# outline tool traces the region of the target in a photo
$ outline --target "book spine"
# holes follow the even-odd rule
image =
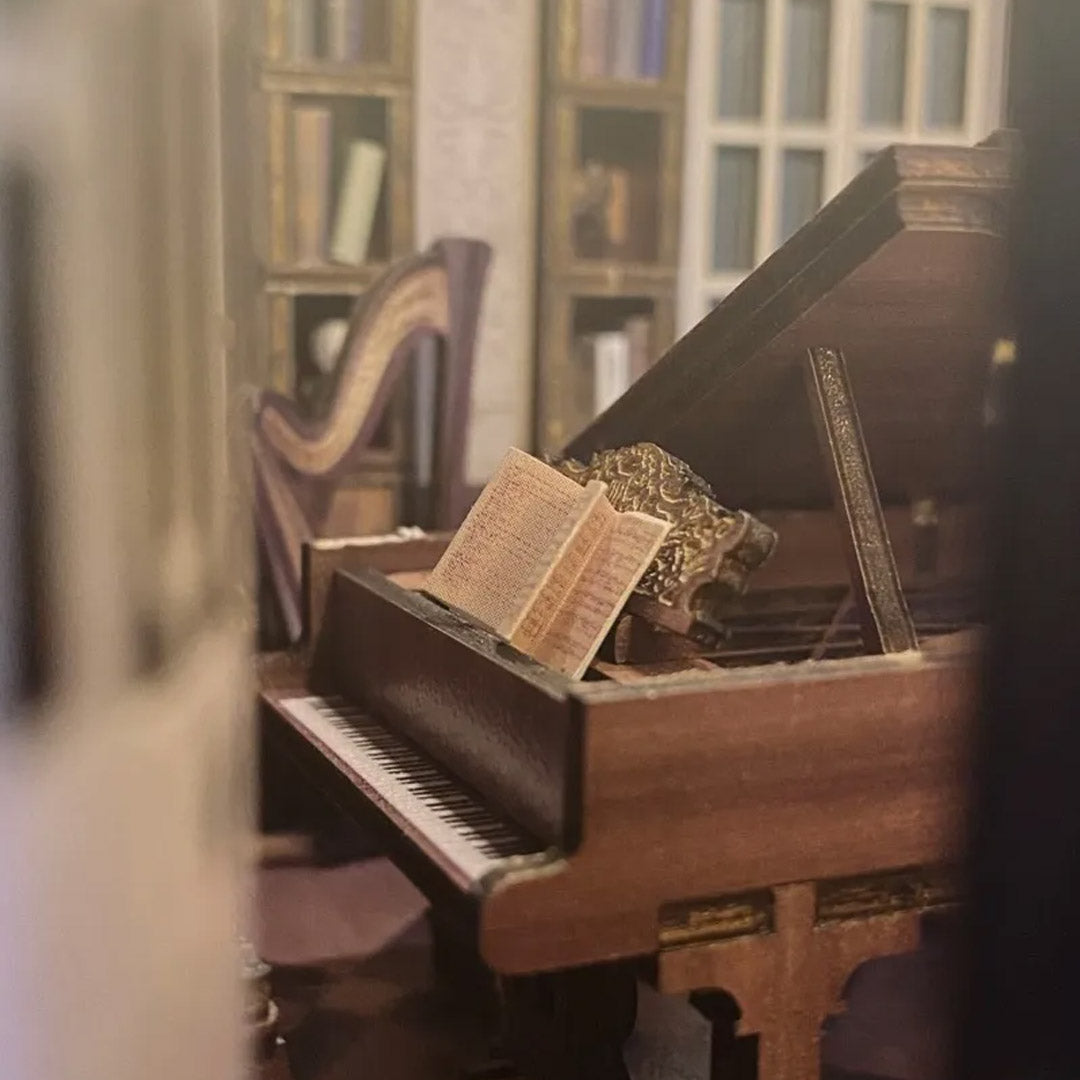
[[[392,51],[393,28],[392,24],[393,10],[396,5],[396,0],[386,0],[386,2],[373,2],[367,0],[364,12],[363,25],[363,51],[360,59],[369,62],[385,62],[390,59]]]
[[[611,29],[611,38],[613,53],[611,65],[611,73],[615,79],[627,81],[639,79],[643,46],[644,15],[645,11],[644,0],[620,0],[612,8],[614,25]]]
[[[631,176],[629,170],[613,165],[609,170],[609,189],[605,209],[605,224],[609,255],[623,255],[630,238],[631,210]]]
[[[386,154],[383,145],[367,140],[359,140],[350,143],[344,176],[341,184],[330,249],[330,257],[333,262],[360,266],[366,259],[383,177]]]
[[[293,61],[306,62],[314,60],[317,55],[317,25],[315,0],[290,0],[289,11],[289,56]]]
[[[644,6],[642,22],[642,42],[640,72],[641,78],[658,80],[664,77],[666,66],[667,26],[667,0],[644,0]]]
[[[626,392],[630,384],[630,357],[628,335],[623,331],[598,333],[595,337],[594,398],[595,415],[601,414]]]
[[[628,230],[625,257],[644,262],[652,262],[658,257],[659,245],[658,197],[659,191],[659,181],[656,166],[650,163],[643,163],[629,175],[628,196],[628,219],[632,224],[632,230]]]
[[[582,0],[580,12],[578,68],[580,76],[587,79],[601,79],[607,77],[609,73],[608,61],[609,57],[609,29],[611,10],[610,0]]]
[[[332,139],[332,117],[328,108],[305,106],[294,109],[294,152],[296,207],[296,261],[305,265],[318,265],[325,262],[327,237]]]
[[[359,63],[364,59],[365,41],[365,0],[348,0],[346,51],[349,63]]]
[[[651,366],[651,343],[652,321],[648,316],[633,316],[626,320],[624,329],[629,342],[629,376],[632,383],[640,378]]]
[[[349,63],[349,23],[350,19],[349,0],[325,0],[325,10],[326,56],[332,63]]]

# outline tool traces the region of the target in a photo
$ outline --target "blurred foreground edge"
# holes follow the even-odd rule
[[[986,673],[970,863],[973,903],[959,1075],[966,1080],[1080,1076],[1080,1050],[1071,990],[1080,969],[1080,722],[1080,629],[1076,599],[1080,594],[1080,423],[1080,65],[1080,5],[1074,0],[1014,0],[1010,108],[1024,146],[1025,168],[1014,219],[1012,269],[1019,348],[1004,429],[996,454],[997,570],[993,586],[994,631]]]

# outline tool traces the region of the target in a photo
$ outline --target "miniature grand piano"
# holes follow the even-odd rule
[[[995,341],[1008,335],[1003,234],[1015,162],[1009,147],[994,140],[975,149],[908,147],[887,151],[661,360],[566,450],[581,461],[597,450],[649,440],[674,453],[710,482],[724,504],[747,508],[778,531],[779,551],[729,613],[727,640],[712,652],[657,664],[602,665],[581,683],[559,678],[407,586],[443,549],[439,537],[314,546],[306,552],[307,638],[301,650],[265,664],[263,710],[268,738],[346,811],[382,822],[395,859],[471,939],[485,963],[503,978],[511,1045],[529,1045],[521,1065],[532,1076],[618,1076],[617,1047],[633,1025],[632,979],[645,971],[660,990],[676,993],[723,991],[737,1004],[737,1033],[757,1035],[757,1071],[764,1080],[807,1080],[818,1075],[818,1033],[856,967],[869,958],[916,948],[922,912],[957,899],[947,873],[962,836],[967,739],[976,677],[980,474]],[[596,1012],[595,1022],[569,1019],[575,1007]]]

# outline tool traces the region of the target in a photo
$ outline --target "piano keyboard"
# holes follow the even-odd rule
[[[498,817],[428,755],[343,699],[311,696],[280,700],[277,705],[309,740],[334,759],[344,772],[407,836],[417,841],[442,864],[444,870],[465,889],[478,885],[486,875],[508,858],[536,854],[542,849],[507,819]]]

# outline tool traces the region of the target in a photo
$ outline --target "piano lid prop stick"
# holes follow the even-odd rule
[[[846,552],[851,574],[851,581],[866,649],[871,653],[895,653],[918,649],[917,639],[899,579],[842,351],[832,348],[810,348],[806,368],[808,396],[822,453],[825,457],[837,511],[843,514]]]

